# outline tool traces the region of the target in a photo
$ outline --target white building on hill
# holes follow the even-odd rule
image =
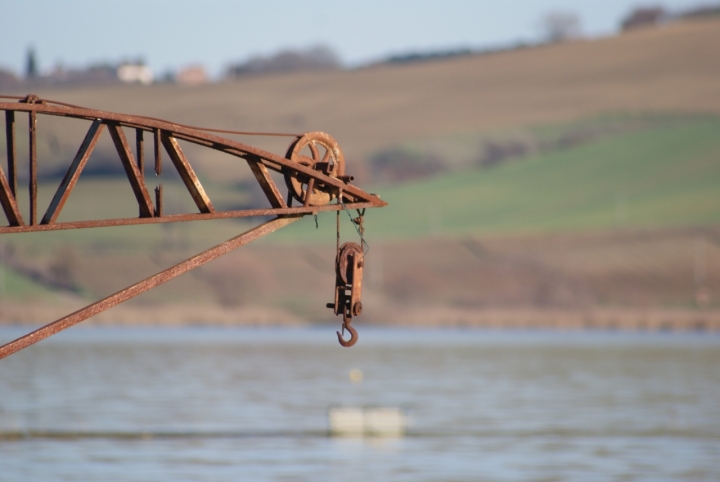
[[[117,75],[119,80],[126,83],[133,83],[138,82],[147,85],[152,83],[154,79],[153,73],[148,66],[141,64],[134,64],[126,63],[120,65],[117,69]]]

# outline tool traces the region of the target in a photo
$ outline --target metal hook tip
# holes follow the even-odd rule
[[[340,345],[344,347],[350,347],[357,343],[358,337],[357,331],[353,327],[344,324],[342,329],[346,329],[350,332],[351,336],[349,340],[344,340],[340,332],[336,332]]]

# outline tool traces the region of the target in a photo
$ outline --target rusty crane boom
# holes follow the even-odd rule
[[[0,228],[0,234],[20,233],[217,219],[273,216],[269,220],[235,237],[55,321],[0,347],[1,359],[155,287],[310,214],[327,211],[356,210],[358,216],[352,220],[361,234],[365,209],[387,205],[376,195],[370,194],[352,184],[353,178],[345,173],[345,160],[337,142],[325,132],[312,132],[301,134],[252,133],[202,128],[178,124],[155,118],[101,111],[43,99],[30,95],[23,97],[0,96],[0,111],[4,111],[7,154],[7,174],[0,165],[0,202],[8,223]],[[58,219],[104,129],[109,133],[138,204],[139,217],[64,222]],[[216,210],[177,140],[185,141],[234,156],[248,166],[271,206],[263,209]],[[46,210],[42,214],[38,209],[38,182],[37,130],[39,116],[56,116],[89,121],[88,130]],[[338,331],[339,342],[344,346],[352,346],[357,340],[357,333],[349,322],[363,311],[361,300],[364,247],[362,242],[337,245],[335,299],[327,306],[343,318],[343,331],[348,330],[352,337],[346,341]],[[197,208],[197,213],[169,214],[163,212],[162,186],[156,187],[152,197],[145,181],[145,139],[153,144],[153,161],[156,174],[162,173],[163,150],[170,159]],[[19,118],[27,118],[29,150],[29,217],[22,217],[18,195],[18,163],[15,134]],[[224,134],[291,136],[293,140],[283,156],[217,135]],[[270,170],[284,176],[285,186],[280,188],[271,177]],[[134,153],[126,132],[134,136]]]

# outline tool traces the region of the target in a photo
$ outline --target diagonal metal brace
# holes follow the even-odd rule
[[[182,274],[202,265],[265,235],[269,234],[300,219],[303,216],[292,216],[288,217],[278,217],[264,223],[248,231],[147,278],[73,313],[48,324],[34,331],[0,347],[0,359],[6,357],[87,319],[116,305],[169,281]]]

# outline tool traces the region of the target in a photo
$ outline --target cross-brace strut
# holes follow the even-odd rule
[[[291,223],[306,215],[321,212],[386,206],[385,202],[353,185],[353,177],[345,174],[345,161],[337,142],[323,131],[300,134],[254,133],[201,128],[172,123],[159,119],[100,111],[42,99],[34,95],[22,97],[0,96],[0,100],[11,99],[16,102],[0,102],[0,110],[5,111],[5,129],[7,152],[7,176],[0,165],[0,203],[9,224],[0,227],[1,234],[230,218],[261,216],[275,218],[244,233],[58,320],[0,347],[0,359],[5,357],[172,279],[184,273]],[[93,151],[104,129],[109,133],[138,204],[139,217],[75,221],[59,221],[62,211]],[[220,211],[216,209],[177,140],[182,140],[227,154],[245,161],[269,203],[268,208]],[[37,141],[38,117],[43,115],[88,120],[90,126],[42,218],[38,216],[38,176]],[[155,187],[155,200],[150,196],[145,177],[144,133],[149,133],[154,142],[155,174],[162,173],[162,150],[166,152],[199,212],[167,215],[163,211],[162,185]],[[347,268],[347,255],[338,253],[336,261],[338,280],[336,294],[335,313],[344,315],[344,327],[349,328],[349,317],[360,312],[355,307],[361,293],[362,253],[354,255],[353,268]],[[29,217],[27,223],[20,208],[17,188],[19,163],[16,153],[16,114],[28,114]],[[217,132],[231,134],[288,136],[294,138],[284,156],[216,135]],[[270,170],[284,176],[286,195],[274,182]],[[135,133],[135,152],[131,149],[125,130]],[[352,343],[340,341],[346,347],[358,340],[353,328]],[[345,289],[354,293],[345,303]],[[344,306],[351,302],[350,312]]]

